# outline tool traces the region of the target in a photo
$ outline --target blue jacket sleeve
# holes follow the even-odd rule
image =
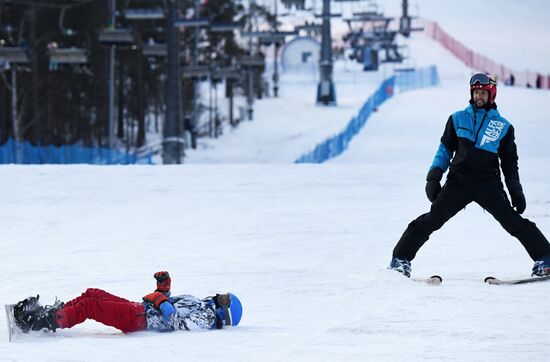
[[[457,141],[457,137],[454,125],[452,116],[450,116],[446,124],[445,130],[441,138],[440,144],[430,168],[439,167],[444,173],[448,168],[454,152],[456,148]]]
[[[159,307],[165,321],[169,321],[171,316],[172,315],[176,313],[176,309],[175,308],[170,302],[166,301],[166,302],[161,303]]]

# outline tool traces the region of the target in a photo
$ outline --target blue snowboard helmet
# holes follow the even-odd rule
[[[237,326],[242,318],[243,308],[241,303],[237,296],[231,293],[225,293],[227,294],[218,295],[219,308],[217,309],[217,313],[219,317],[225,326]],[[227,298],[222,299],[228,295],[228,304],[227,302]]]

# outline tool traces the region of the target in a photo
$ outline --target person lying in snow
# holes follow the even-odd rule
[[[200,299],[191,295],[181,295],[172,297],[170,292],[171,280],[168,271],[163,271],[153,274],[156,281],[156,290],[144,296],[142,302],[134,302],[111,294],[103,290],[90,288],[85,291],[82,295],[66,303],[57,301],[51,306],[41,306],[38,301],[39,296],[27,298],[17,303],[14,307],[14,317],[16,325],[24,332],[43,330],[50,330],[55,332],[57,328],[70,328],[89,319],[114,327],[125,333],[147,330],[152,330],[161,332],[216,329],[220,329],[224,326],[237,326],[241,320],[243,308],[240,300],[232,293],[219,294]]]

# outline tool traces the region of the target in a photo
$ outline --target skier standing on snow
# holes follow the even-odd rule
[[[532,276],[541,276],[550,274],[550,244],[534,223],[520,216],[526,208],[526,202],[520,181],[518,169],[518,158],[514,136],[514,128],[507,120],[501,117],[494,102],[497,91],[496,82],[486,74],[479,73],[472,76],[470,80],[470,104],[466,109],[455,113],[449,117],[439,147],[427,176],[426,193],[428,198],[432,203],[430,212],[423,214],[410,223],[393,250],[393,257],[389,267],[409,277],[411,272],[411,262],[420,248],[428,240],[429,236],[473,200],[490,213],[503,227],[509,233],[519,240],[535,263],[532,269]],[[512,202],[511,206],[505,192],[500,175],[501,167]],[[441,188],[440,181],[446,169],[450,168],[445,185]]]
[[[38,297],[30,297],[17,303],[14,308],[14,318],[17,325],[22,331],[26,333],[31,330],[50,330],[54,331],[58,328],[70,328],[83,322],[87,319],[92,319],[109,326],[115,327],[125,333],[146,330],[161,331],[219,329],[225,325],[230,326],[235,326],[239,324],[242,314],[242,306],[238,298],[232,293],[220,294],[202,299],[190,295],[170,296],[171,279],[168,272],[163,271],[153,274],[157,282],[155,291],[143,297],[143,302],[133,302],[110,294],[100,289],[88,289],[80,296],[66,303],[57,302],[52,306],[41,306],[38,302]]]

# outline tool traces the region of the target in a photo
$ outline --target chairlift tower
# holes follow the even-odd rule
[[[260,44],[265,45],[269,45],[273,44],[275,46],[274,63],[274,69],[273,78],[274,84],[273,88],[274,92],[274,96],[277,97],[279,88],[278,83],[279,78],[278,69],[278,51],[281,44],[284,43],[286,36],[296,35],[299,33],[296,31],[276,31],[264,31],[248,32],[244,32],[242,35],[257,39]],[[245,61],[246,65],[241,62],[242,65],[254,66],[261,67],[265,65],[265,61],[263,59],[256,56],[253,56]],[[256,61],[251,61],[252,57]]]
[[[101,32],[99,38],[100,42],[108,43],[110,44],[109,55],[109,96],[108,111],[108,146],[109,150],[112,150],[114,146],[114,108],[115,76],[115,71],[116,41],[109,41],[108,37],[101,38],[107,33],[105,32]],[[108,9],[110,16],[110,23],[108,28],[113,30],[116,26],[116,0],[109,0]],[[110,159],[111,152],[109,152],[109,163]]]
[[[323,0],[323,9],[321,17],[322,19],[322,30],[321,53],[319,68],[320,68],[320,80],[317,91],[317,104],[328,105],[336,105],[336,97],[333,79],[332,45],[331,30],[330,20],[333,16],[330,11],[330,0]]]
[[[409,37],[411,32],[414,31],[421,31],[424,29],[422,28],[413,28],[412,25],[412,19],[417,18],[415,17],[411,17],[408,10],[408,0],[402,0],[402,15],[400,19],[399,29],[399,33],[406,37]]]
[[[181,103],[181,78],[190,78],[195,80],[193,103],[192,127],[195,127],[198,120],[198,79],[207,77],[211,80],[211,70],[209,65],[199,65],[198,37],[200,28],[210,27],[210,30],[219,32],[232,31],[238,28],[239,24],[212,24],[209,19],[199,18],[199,1],[195,0],[195,13],[193,18],[178,19],[177,0],[169,0],[167,23],[168,30],[167,43],[168,54],[166,89],[167,108],[164,139],[163,158],[163,163],[180,163],[183,155],[184,138],[183,113]],[[193,64],[189,66],[181,67],[179,44],[179,28],[195,27],[195,42]]]
[[[209,69],[193,65],[191,68],[181,66],[179,27],[195,27],[197,35],[199,27],[206,27],[210,22],[206,19],[199,19],[196,12],[194,19],[179,19],[179,0],[167,0],[165,13],[160,9],[127,9],[124,16],[129,20],[165,20],[167,36],[166,44],[144,44],[142,48],[143,54],[149,56],[166,57],[167,65],[167,74],[165,82],[165,95],[166,111],[163,132],[162,154],[163,164],[181,164],[184,153],[185,144],[182,106],[181,101],[181,79],[199,77],[205,74],[209,74]],[[197,94],[194,94],[194,103],[196,100]]]
[[[134,33],[128,28],[116,28],[116,18],[117,14],[116,7],[116,0],[109,0],[108,5],[108,9],[110,17],[109,22],[105,28],[99,33],[99,41],[109,47],[109,72],[108,115],[108,146],[111,150],[115,147],[114,143],[115,113],[115,76],[116,54],[116,48],[120,46],[131,46],[135,45]],[[109,153],[109,158],[111,157],[111,153]]]
[[[398,63],[402,62],[405,56],[401,54],[400,49],[405,47],[396,44],[396,36],[399,32],[405,36],[409,36],[412,31],[421,30],[410,26],[412,17],[408,16],[408,2],[403,0],[402,4],[403,8],[403,15],[401,18],[399,31],[389,29],[389,25],[393,18],[385,16],[382,12],[379,12],[376,5],[372,10],[357,12],[353,12],[353,16],[344,20],[348,25],[350,32],[345,36],[345,40],[349,42],[354,51],[353,56],[358,62],[363,64],[363,70],[368,71],[378,70],[379,63]],[[360,23],[364,26],[355,30],[351,23]],[[379,52],[383,50],[384,58],[379,60]]]
[[[249,121],[253,120],[254,87],[254,81],[253,79],[256,68],[265,66],[265,60],[261,57],[255,54],[254,55],[253,38],[259,38],[260,34],[265,32],[254,31],[254,27],[252,17],[256,15],[253,9],[255,4],[255,0],[251,0],[249,3],[249,16],[247,30],[240,33],[244,37],[248,37],[248,54],[240,57],[237,62],[241,69],[246,71],[247,85],[247,94],[246,101],[247,105],[246,109],[247,117]]]
[[[247,109],[248,119],[251,120],[253,119],[253,104],[254,100],[253,89],[253,65],[251,64],[247,66],[247,90],[248,88],[247,97]],[[249,5],[249,26],[248,30],[251,34],[253,31],[252,14],[252,10],[255,3],[255,0],[250,0]],[[248,41],[248,45],[249,57],[252,58],[253,56],[252,38],[253,37],[249,36]],[[241,62],[241,64],[245,64]]]
[[[274,58],[273,62],[274,62],[273,66],[274,68],[272,77],[273,83],[273,93],[275,98],[279,97],[278,96],[279,84],[278,60],[278,55],[280,46],[280,42],[274,41]],[[278,33],[278,19],[277,21],[278,13],[278,0],[275,0],[274,5],[275,20],[274,21],[274,31]]]
[[[184,136],[183,113],[181,102],[181,80],[187,78],[195,80],[195,93],[193,101],[193,118],[196,123],[198,88],[198,79],[207,78],[211,79],[213,71],[209,65],[202,65],[198,63],[198,36],[200,28],[209,27],[211,31],[221,32],[234,30],[240,27],[238,23],[228,24],[211,24],[209,20],[198,18],[199,0],[195,0],[195,13],[193,18],[179,18],[179,0],[165,0],[165,9],[160,8],[142,9],[126,9],[121,14],[128,20],[164,20],[166,25],[166,44],[158,43],[141,44],[142,51],[145,56],[152,57],[165,57],[167,62],[167,74],[165,82],[165,98],[166,106],[165,123],[163,129],[163,141],[162,156],[164,164],[180,164],[184,155],[185,140]],[[194,26],[196,35],[193,62],[190,66],[181,66],[179,29]],[[132,34],[126,29],[115,29],[113,14],[112,26],[100,33],[100,41],[107,43],[134,42]],[[226,78],[234,78],[239,76],[231,72],[218,72],[216,76]],[[114,0],[110,0],[111,9],[115,9]]]
[[[164,164],[181,164],[183,153],[183,133],[181,99],[181,78],[180,59],[179,32],[176,25],[178,14],[178,0],[167,0],[167,15],[166,19],[167,35],[167,75],[165,83],[166,90],[166,109],[165,124],[163,128],[163,149],[162,158]]]
[[[411,28],[411,18],[408,13],[408,0],[402,0],[402,15],[400,19],[400,32],[403,36],[408,37],[410,36]]]
[[[197,142],[193,140],[193,139],[199,120],[199,108],[200,90],[199,83],[196,79],[193,82],[193,95],[191,107],[191,123],[190,127],[192,131],[191,135],[193,144]],[[193,51],[193,65],[199,65],[199,44],[200,28],[195,26],[194,38]],[[194,0],[194,15],[195,19],[198,19],[199,13],[200,0]]]

